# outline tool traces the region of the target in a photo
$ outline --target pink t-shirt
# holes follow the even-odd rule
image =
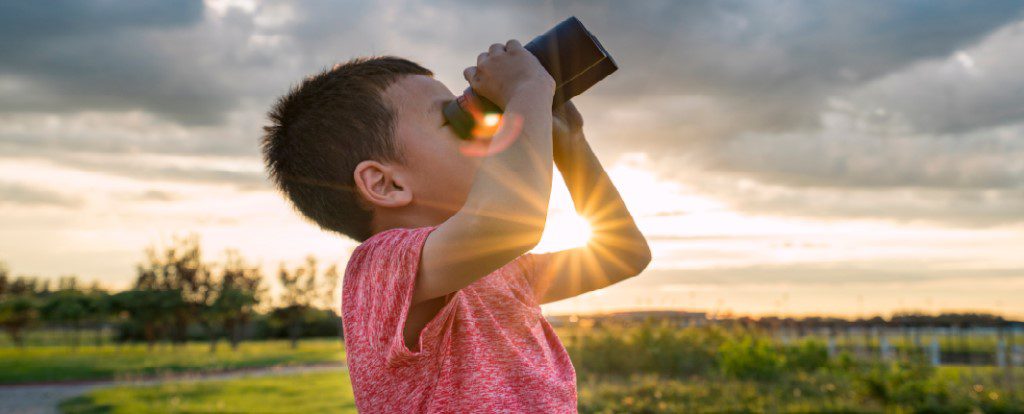
[[[397,228],[375,234],[355,249],[346,268],[343,284],[342,312],[349,373],[358,411],[368,413],[476,413],[480,412],[539,413],[577,413],[576,375],[566,350],[541,312],[531,278],[536,274],[533,254],[526,254],[454,293],[451,299],[421,331],[418,351],[413,352],[404,344],[403,333],[424,241],[435,226],[415,228]]]

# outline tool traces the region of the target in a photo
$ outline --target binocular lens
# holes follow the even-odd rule
[[[478,122],[475,123],[472,133],[473,137],[480,137],[480,138],[493,136],[497,131],[502,119],[502,113],[489,112],[483,114]]]

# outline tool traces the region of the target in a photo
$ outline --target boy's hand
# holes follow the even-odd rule
[[[521,88],[545,88],[553,93],[555,86],[555,81],[535,56],[524,48],[517,40],[511,39],[504,45],[496,43],[491,45],[488,51],[477,56],[477,66],[468,67],[464,71],[464,76],[475,92],[504,109],[512,96]]]
[[[562,105],[553,110],[553,144],[556,151],[565,145],[569,144],[578,139],[582,139],[582,134],[583,120],[582,116],[570,99]]]

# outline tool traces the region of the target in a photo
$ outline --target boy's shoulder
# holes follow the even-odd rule
[[[412,254],[416,262],[419,260],[426,238],[438,225],[417,227],[397,227],[381,231],[372,235],[354,249],[349,259],[349,265],[346,270],[362,270],[367,267],[376,268],[368,266],[358,266],[360,261],[364,262],[368,259],[378,265],[381,260],[401,260],[403,255]],[[518,271],[525,273],[530,273],[534,264],[535,254],[530,251],[517,257],[502,267],[513,267]]]
[[[365,240],[354,249],[349,259],[349,267],[361,260],[369,259],[373,260],[398,259],[398,255],[407,254],[416,254],[417,258],[421,251],[427,235],[438,226],[413,227],[401,227],[384,230],[374,234]]]

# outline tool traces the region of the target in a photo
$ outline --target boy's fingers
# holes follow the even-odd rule
[[[480,53],[477,58],[477,65],[481,65],[484,59],[488,56],[488,52],[482,52],[484,53]]]
[[[524,48],[520,43],[520,42],[515,39],[512,39],[508,40],[505,47],[506,51],[519,50],[523,50]]]
[[[464,76],[466,80],[472,83],[474,78],[475,78],[476,72],[476,66],[472,66],[465,69],[464,70]]]
[[[506,51],[506,46],[502,44],[496,43],[490,46],[488,53],[493,54],[498,54],[502,53]]]

